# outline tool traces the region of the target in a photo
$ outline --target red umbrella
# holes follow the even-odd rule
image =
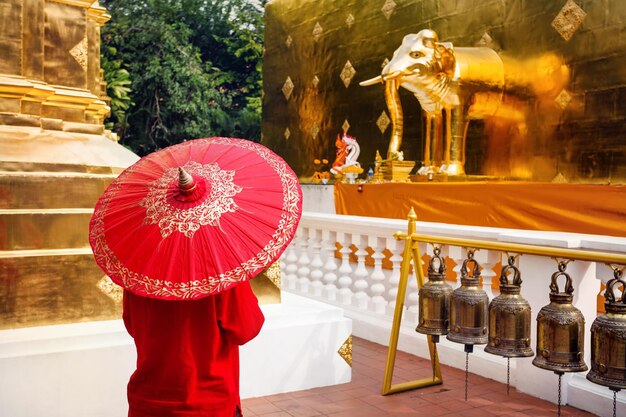
[[[160,150],[143,158],[120,174],[107,188],[97,203],[90,224],[90,241],[97,263],[115,283],[136,294],[159,299],[196,299],[223,291],[240,282],[252,278],[278,259],[294,236],[302,212],[302,194],[297,177],[283,160],[264,146],[246,140],[227,138],[209,138],[189,141]]]

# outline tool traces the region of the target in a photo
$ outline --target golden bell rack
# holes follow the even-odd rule
[[[427,335],[428,344],[432,369],[432,377],[394,384],[392,382],[403,310],[410,270],[412,260],[419,289],[424,283],[424,278],[419,247],[420,242],[432,243],[478,249],[494,250],[503,252],[532,255],[573,260],[578,260],[610,264],[626,265],[626,254],[610,253],[603,253],[594,251],[530,245],[429,235],[416,233],[417,215],[412,207],[407,217],[408,221],[407,233],[397,231],[394,235],[395,240],[404,240],[405,244],[391,332],[382,389],[382,395],[386,395],[443,384],[443,380],[436,345],[433,341],[431,335]]]

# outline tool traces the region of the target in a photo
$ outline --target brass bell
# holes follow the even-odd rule
[[[591,327],[591,369],[586,376],[588,380],[615,390],[626,388],[626,304],[623,291],[626,290],[626,282],[621,278],[622,272],[615,268],[614,277],[606,284],[605,299],[605,309],[606,313],[597,317]],[[616,298],[613,287],[619,283],[622,287],[622,295],[620,300]]]
[[[461,270],[461,286],[453,291],[451,299],[450,330],[446,338],[451,341],[468,345],[481,344],[486,344],[488,341],[488,331],[487,327],[488,317],[488,308],[489,300],[487,295],[480,285],[480,268],[478,262],[473,259],[473,252],[468,250],[468,258],[463,262]],[[473,268],[472,275],[468,274],[468,263],[473,263]]]
[[[489,305],[489,331],[488,344],[484,350],[489,353],[506,357],[528,357],[533,355],[533,351],[530,345],[531,313],[530,304],[520,295],[522,279],[519,269],[514,265],[515,257],[508,256],[508,265],[503,267],[500,277],[500,295],[494,298]],[[508,273],[512,273],[512,279],[510,283]]]
[[[537,335],[536,356],[532,363],[537,367],[553,371],[557,373],[586,371],[588,368],[584,361],[584,318],[580,310],[573,306],[573,288],[571,278],[565,271],[566,263],[560,261],[558,269],[551,277],[550,292],[550,303],[542,308],[537,316]],[[564,292],[560,292],[556,280],[563,275],[566,279]]]
[[[428,274],[428,280],[419,290],[419,324],[416,329],[417,332],[430,335],[446,335],[449,330],[450,306],[450,299],[453,291],[451,286],[445,280],[445,275],[446,268],[444,260],[440,256],[441,250],[439,247],[435,247],[429,263]]]

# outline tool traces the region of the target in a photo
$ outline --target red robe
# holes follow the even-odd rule
[[[258,334],[265,319],[249,283],[245,282],[220,294],[190,301],[170,301],[151,299],[124,291],[123,319],[129,333],[134,339],[137,351],[137,368],[131,377],[128,386],[129,417],[235,417],[237,409],[241,409],[239,393],[239,347],[253,338]]]

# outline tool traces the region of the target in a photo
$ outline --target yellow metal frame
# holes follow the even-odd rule
[[[427,335],[433,373],[433,377],[391,385],[392,381],[405,297],[408,281],[411,259],[413,261],[419,288],[424,284],[424,278],[419,247],[419,242],[435,243],[469,248],[494,250],[522,254],[605,263],[614,268],[612,264],[626,265],[626,255],[619,253],[606,253],[584,250],[559,248],[470,239],[454,238],[420,234],[416,234],[416,225],[417,217],[412,207],[408,215],[408,233],[397,232],[393,236],[398,240],[405,240],[405,245],[401,267],[401,272],[388,351],[386,366],[382,390],[382,395],[386,395],[441,384],[443,383],[436,345],[432,340],[432,336]]]
[[[392,394],[409,390],[427,387],[435,385],[439,385],[443,383],[436,345],[432,340],[432,336],[427,336],[433,375],[432,377],[392,385],[393,373],[394,369],[403,310],[410,268],[410,264],[412,259],[416,273],[418,286],[419,289],[424,283],[424,277],[421,265],[421,258],[418,243],[413,237],[416,230],[416,224],[417,216],[412,208],[408,216],[408,233],[395,232],[394,237],[398,240],[405,240],[405,245],[404,249],[397,295],[392,328],[390,338],[385,372],[382,390],[382,395]]]

